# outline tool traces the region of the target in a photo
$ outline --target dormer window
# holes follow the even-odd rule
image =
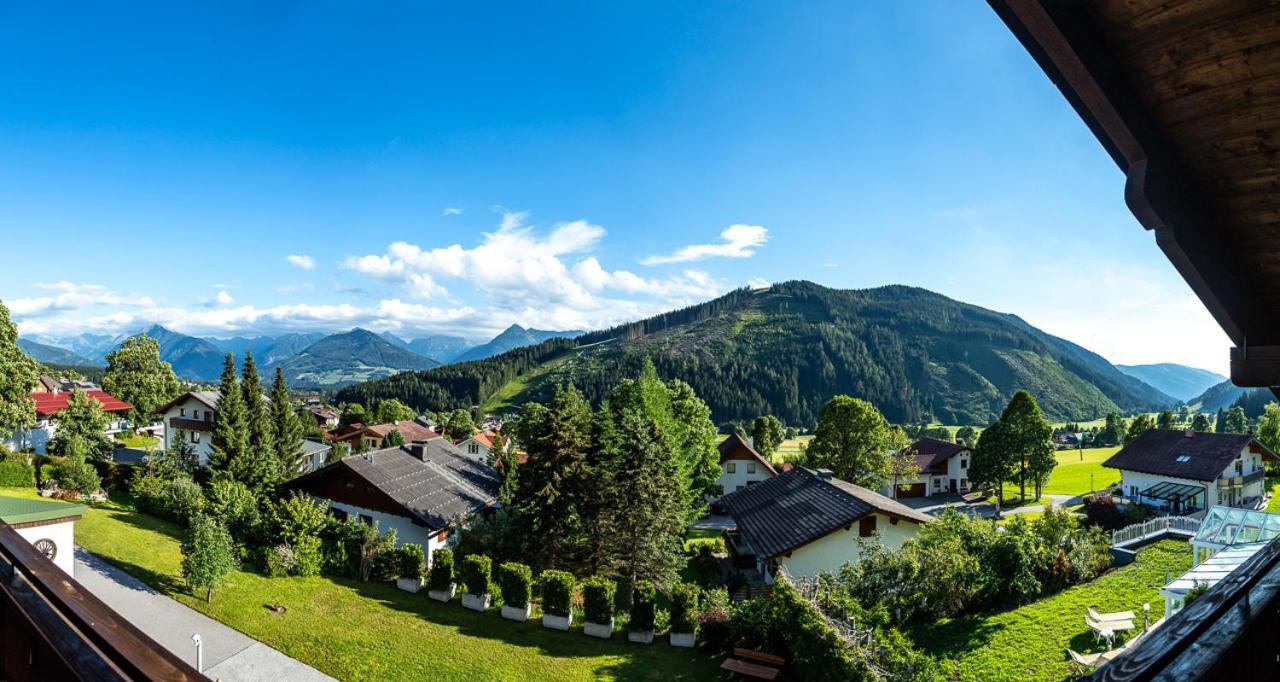
[[[1176,462],[1183,462],[1181,463],[1189,462],[1191,458],[1189,455],[1181,455],[1176,458]]]

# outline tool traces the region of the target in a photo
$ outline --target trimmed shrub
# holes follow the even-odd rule
[[[192,518],[203,510],[206,502],[201,487],[189,478],[177,478],[170,481],[166,487],[169,514],[174,518],[185,524],[189,523]]]
[[[428,586],[430,590],[439,591],[447,591],[454,582],[454,563],[452,550],[442,548],[435,550],[432,554],[432,565],[429,573]]]
[[[283,543],[278,545],[264,549],[265,559],[264,558],[265,574],[269,577],[283,577],[288,575],[296,569],[296,559],[293,549],[287,544]]]
[[[698,622],[697,618],[699,614],[698,603],[701,589],[696,585],[689,583],[682,583],[674,586],[671,596],[672,605],[671,616],[671,631],[680,634],[696,632]]]
[[[498,579],[504,603],[512,607],[523,608],[529,604],[532,592],[532,572],[528,566],[517,562],[507,562],[500,565],[498,569]]]
[[[655,630],[655,603],[656,589],[652,583],[642,579],[636,585],[632,592],[632,603],[630,611],[630,630],[636,632],[649,632]]]
[[[478,596],[483,596],[489,592],[491,581],[491,572],[492,562],[488,556],[471,554],[463,557],[460,573],[461,579],[467,593]]]
[[[0,486],[11,487],[35,487],[35,469],[27,462],[25,457],[21,455],[10,455],[0,462]]]
[[[399,574],[402,579],[417,580],[423,577],[424,553],[421,545],[408,543],[403,545],[398,549],[399,563]]]
[[[302,576],[315,576],[320,575],[324,563],[323,546],[319,537],[313,536],[305,536],[297,539],[293,547],[295,562],[291,575]]]
[[[556,570],[548,570],[542,572],[540,576],[542,596],[542,607],[545,614],[561,617],[570,616],[575,582],[574,576],[568,572]]]
[[[599,624],[607,624],[614,618],[614,603],[616,591],[616,584],[610,579],[599,576],[594,576],[583,582],[583,596],[585,617],[588,622]]]

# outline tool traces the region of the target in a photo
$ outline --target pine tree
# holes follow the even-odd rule
[[[1160,412],[1157,419],[1157,428],[1164,430],[1173,429],[1175,424],[1175,416],[1173,412],[1167,409]]]
[[[208,464],[211,471],[229,473],[234,477],[234,470],[240,466],[248,448],[248,439],[247,416],[232,354],[227,352],[219,386],[220,396],[215,420],[211,436],[211,451]]]
[[[270,408],[273,437],[274,452],[282,479],[286,480],[296,473],[298,464],[297,460],[302,442],[303,426],[289,399],[287,387],[282,368],[276,367],[270,402]]]
[[[1223,428],[1220,430],[1225,433],[1229,433],[1240,434],[1248,432],[1247,420],[1244,409],[1239,405],[1234,405],[1227,411],[1223,420]]]
[[[249,444],[251,451],[267,456],[274,456],[276,449],[271,406],[263,397],[262,383],[252,353],[246,349],[243,363],[240,383],[246,409]]]

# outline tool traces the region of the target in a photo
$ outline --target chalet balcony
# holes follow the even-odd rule
[[[197,431],[208,432],[212,431],[213,425],[213,420],[200,420],[184,418],[175,418],[169,419],[169,427],[189,431]]]
[[[11,682],[58,680],[207,680],[204,676],[155,642],[94,596],[88,593],[6,524],[0,522],[0,679]]]

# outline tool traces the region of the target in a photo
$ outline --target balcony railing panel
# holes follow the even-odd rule
[[[53,680],[207,680],[200,673],[154,641],[69,577],[6,524],[0,523],[0,679],[17,682]]]

